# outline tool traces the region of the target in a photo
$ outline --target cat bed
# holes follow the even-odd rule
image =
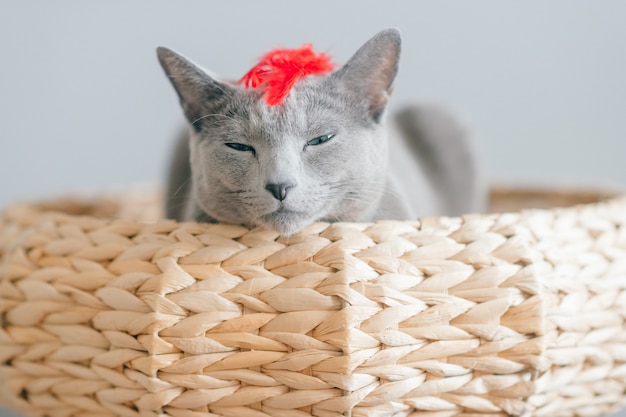
[[[159,220],[159,194],[150,190],[124,194],[11,205],[0,216],[0,378],[2,403],[32,416],[131,417],[166,416],[180,417],[423,416],[603,416],[626,404],[626,197],[579,193],[494,191],[494,214],[400,222],[316,224],[287,239],[267,230]],[[557,204],[567,208],[518,210],[520,205],[551,206]]]

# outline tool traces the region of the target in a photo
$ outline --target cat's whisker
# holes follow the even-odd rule
[[[191,178],[186,178],[174,192],[170,197],[178,197],[181,190],[185,189],[187,185],[191,183]],[[185,199],[188,197],[185,195],[180,196]]]

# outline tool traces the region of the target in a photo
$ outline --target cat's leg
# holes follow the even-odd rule
[[[414,105],[405,108],[395,114],[396,127],[405,141],[408,149],[430,183],[439,200],[440,215],[456,215],[486,210],[487,188],[482,172],[477,151],[470,135],[457,118],[449,112],[436,106]]]

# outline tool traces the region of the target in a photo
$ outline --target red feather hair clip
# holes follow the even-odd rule
[[[248,88],[261,89],[265,94],[265,101],[269,106],[280,105],[298,80],[309,75],[321,74],[332,71],[334,67],[330,57],[323,53],[317,54],[312,50],[312,45],[307,44],[298,49],[276,49],[269,52],[262,57],[259,63],[244,75],[238,82]]]

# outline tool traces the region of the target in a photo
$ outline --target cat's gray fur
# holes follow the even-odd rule
[[[232,82],[220,81],[185,58],[165,48],[158,48],[158,57],[178,95],[190,128],[188,137],[180,138],[174,153],[167,193],[167,216],[179,220],[194,220],[270,227],[285,235],[294,234],[314,221],[370,221],[380,219],[412,219],[419,215],[453,215],[480,209],[484,195],[472,146],[456,121],[444,112],[433,108],[412,107],[398,113],[389,129],[385,122],[385,112],[398,66],[401,39],[396,29],[381,31],[359,49],[347,63],[335,72],[322,76],[310,76],[297,82],[281,106],[266,106],[261,92],[246,89]],[[312,139],[327,134],[335,135],[331,140],[315,146],[306,144]],[[232,149],[233,143],[246,145],[248,150]],[[390,162],[388,141],[392,140]]]

